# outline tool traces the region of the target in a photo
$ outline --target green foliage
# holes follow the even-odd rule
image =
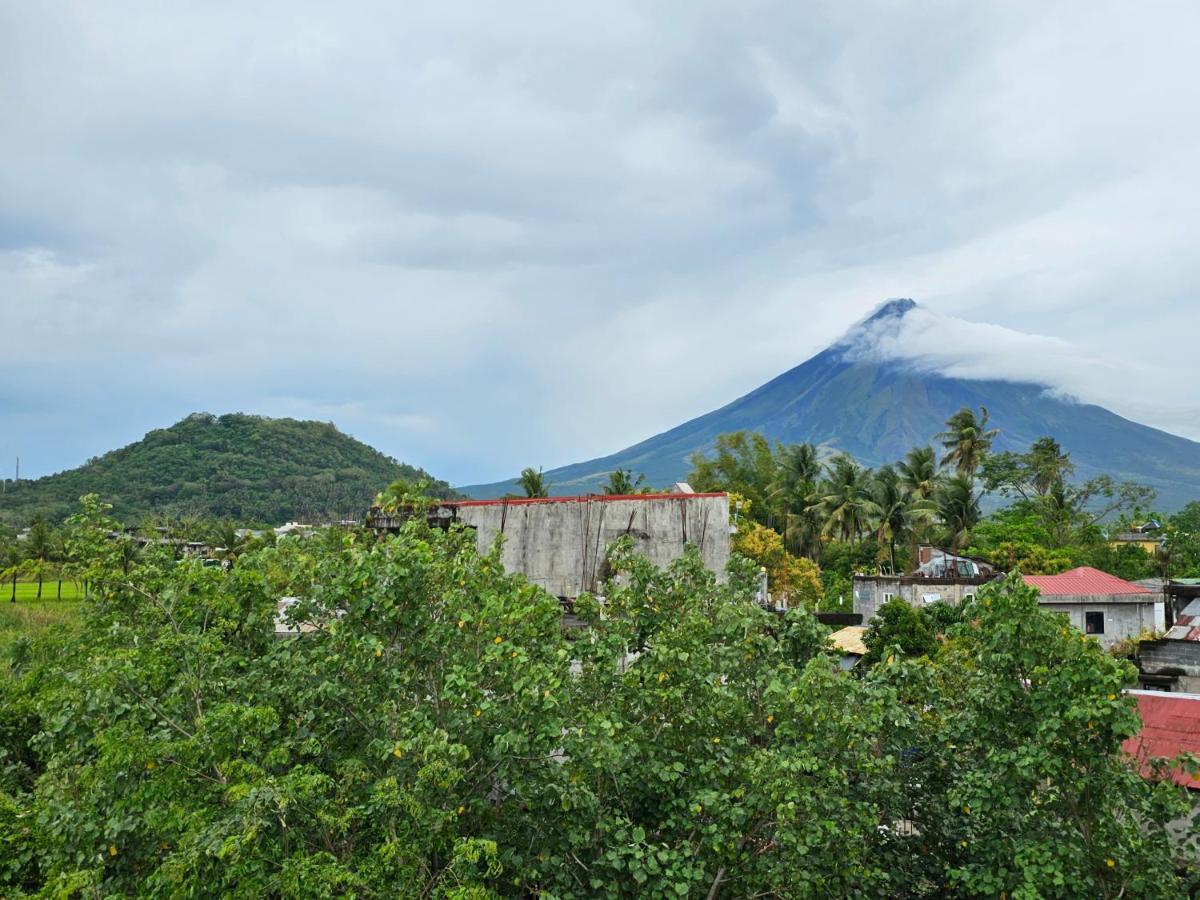
[[[149,432],[142,440],[93,460],[76,469],[10,486],[0,507],[0,520],[12,525],[24,525],[39,515],[54,523],[68,516],[84,493],[98,493],[112,503],[116,514],[128,522],[152,515],[211,517],[280,524],[286,520],[360,517],[378,488],[397,479],[427,479],[435,492],[451,496],[450,486],[419,470],[400,463],[341,433],[331,424],[236,414],[219,417],[196,413],[168,428]]]
[[[908,657],[918,657],[932,655],[937,649],[936,638],[926,619],[920,613],[901,598],[894,598],[882,605],[864,633],[863,641],[868,651],[861,662],[868,667],[896,654]]]
[[[769,590],[773,595],[787,599],[790,606],[802,605],[811,610],[816,609],[822,595],[823,586],[820,577],[820,569],[808,559],[793,556],[786,551],[782,537],[777,532],[749,521],[741,526],[733,541],[733,549],[767,570]]]
[[[988,429],[989,414],[986,407],[981,407],[978,416],[972,409],[965,407],[952,415],[946,424],[946,430],[936,436],[945,451],[941,464],[952,468],[957,476],[972,480],[989,452],[993,441],[999,434],[999,429]]]
[[[36,639],[0,694],[0,892],[54,895],[503,896],[1185,896],[1193,886],[1177,873],[1164,824],[1189,810],[1185,790],[1143,780],[1119,749],[1138,719],[1122,690],[1133,673],[1038,605],[1020,580],[985,588],[933,658],[904,659],[936,648],[920,613],[887,611],[874,631],[892,651],[861,677],[841,671],[827,647],[827,631],[803,608],[778,617],[753,605],[753,564],[736,560],[724,584],[704,569],[694,549],[664,570],[633,554],[628,539],[613,547],[604,599],[583,596],[575,605],[588,630],[567,639],[556,599],[501,570],[497,550],[481,556],[469,531],[431,529],[417,516],[385,540],[352,531],[247,550],[225,567],[203,567],[152,547],[130,563],[103,506],[92,497],[68,527],[69,549],[94,591],[82,626]],[[285,594],[302,598],[289,616],[319,626],[294,639],[274,639],[276,600]]]
[[[520,474],[519,483],[526,498],[543,498],[549,495],[550,483],[545,479],[540,467],[536,470],[531,467],[527,467]]]
[[[610,473],[606,482],[602,488],[604,494],[618,496],[632,495],[644,490],[645,475],[640,474],[634,475],[631,470],[617,469]]]

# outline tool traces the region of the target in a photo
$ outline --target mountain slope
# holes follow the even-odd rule
[[[685,477],[691,468],[687,460],[694,451],[710,449],[717,434],[744,429],[757,431],[774,440],[812,443],[831,451],[846,451],[870,466],[900,458],[912,447],[929,443],[950,415],[961,407],[988,406],[993,424],[1002,430],[995,449],[1023,450],[1036,438],[1053,434],[1071,454],[1081,479],[1104,473],[1156,487],[1161,508],[1172,509],[1200,496],[1200,444],[1127,420],[1099,406],[1077,403],[1052,395],[1044,386],[993,380],[967,380],[922,372],[901,363],[871,361],[855,350],[864,327],[885,328],[914,307],[913,301],[893,301],[832,347],[729,404],[612,455],[546,472],[555,494],[582,493],[597,489],[611,470],[621,467],[645,474],[649,484],[665,485]],[[460,488],[467,495],[489,498],[514,489],[514,481]]]
[[[89,461],[81,467],[12,486],[0,498],[0,524],[23,525],[38,513],[55,522],[76,509],[80,495],[95,492],[112,504],[114,516],[129,523],[151,513],[178,516],[230,517],[240,521],[280,523],[288,520],[360,516],[376,492],[397,478],[429,478],[435,492],[448,493],[451,488],[420,470],[398,462],[337,430],[332,424],[238,414],[219,416],[194,414],[167,428],[149,432],[142,440]]]

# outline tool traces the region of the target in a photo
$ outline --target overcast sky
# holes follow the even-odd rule
[[[1200,321],[1200,5],[1180,3],[618,3],[131,3],[0,0],[0,471],[33,476],[75,465],[195,411],[242,411],[325,420],[395,456],[458,483],[500,479],[529,464],[552,467],[613,451],[728,401],[819,350],[884,299],[905,295],[923,304],[926,328],[889,354],[919,353],[963,375],[1033,376],[1144,422],[1200,440],[1197,346]]]

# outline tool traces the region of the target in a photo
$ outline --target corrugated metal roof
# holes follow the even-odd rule
[[[847,626],[830,635],[830,640],[834,647],[841,652],[862,656],[868,652],[862,639],[866,630],[866,626]]]
[[[1057,575],[1023,576],[1024,583],[1039,588],[1043,596],[1067,595],[1100,595],[1153,594],[1147,588],[1137,585],[1091,567],[1079,567]]]
[[[1177,617],[1174,624],[1166,633],[1166,639],[1178,640],[1200,641],[1200,598],[1188,603]]]
[[[1145,772],[1148,760],[1162,758],[1171,759],[1182,753],[1200,754],[1200,698],[1193,695],[1184,696],[1168,693],[1134,691],[1143,724],[1142,732],[1124,742],[1123,749],[1142,763]],[[1177,768],[1170,777],[1179,784],[1194,789],[1200,789],[1200,780]]]

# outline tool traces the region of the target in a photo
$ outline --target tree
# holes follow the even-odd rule
[[[620,468],[609,473],[607,481],[603,488],[603,492],[607,495],[616,495],[621,496],[635,494],[640,490],[645,481],[644,475],[639,473],[635,478],[630,470]]]
[[[786,598],[791,606],[802,605],[813,611],[817,608],[823,593],[820,568],[806,558],[793,556],[786,551],[783,540],[777,532],[755,523],[748,523],[740,528],[734,540],[733,548],[767,570],[769,587],[774,596]]]
[[[521,473],[518,482],[526,497],[531,498],[543,498],[549,496],[550,483],[545,479],[540,467],[536,470],[531,467],[526,467]]]
[[[36,578],[37,584],[36,598],[40,600],[42,596],[44,578],[49,569],[50,563],[55,557],[56,543],[53,529],[44,519],[38,518],[32,524],[25,542],[24,552],[26,572]]]
[[[877,471],[870,485],[870,493],[878,510],[877,525],[877,536],[880,541],[886,541],[889,551],[888,558],[892,572],[896,572],[896,543],[911,535],[915,539],[919,526],[932,521],[936,508],[932,500],[924,499],[910,489],[897,469],[886,464]]]
[[[918,500],[933,500],[938,482],[936,457],[933,449],[929,446],[911,449],[903,461],[899,462],[896,467],[907,490]]]
[[[864,633],[863,640],[868,652],[861,661],[865,666],[872,666],[896,652],[908,657],[930,656],[937,650],[937,642],[933,632],[919,613],[901,598],[893,598],[880,607]]]
[[[769,526],[778,516],[778,505],[774,501],[774,489],[777,482],[777,468],[773,447],[763,436],[754,432],[740,431],[717,436],[711,456],[696,452],[690,459],[692,470],[688,477],[689,483],[699,491],[722,490],[737,493],[749,501],[757,522]]]
[[[1174,897],[1190,894],[1172,859],[1177,850],[1166,824],[1188,804],[1170,780],[1146,779],[1123,757],[1122,742],[1142,728],[1135,701],[1122,690],[1135,682],[1136,671],[1075,630],[1060,616],[1038,608],[1037,592],[1013,574],[1005,582],[984,586],[939,656],[928,708],[926,742],[916,756],[912,779],[943,798],[914,821],[931,852],[944,860],[948,894],[974,896]]]
[[[1054,491],[1062,489],[1075,469],[1068,454],[1064,452],[1056,440],[1051,437],[1043,437],[1034,442],[1026,453],[1016,453],[1009,451],[989,456],[983,460],[982,473],[985,489],[989,491],[997,491],[1006,496],[1016,496],[1028,501],[1046,497]]]
[[[782,532],[789,551],[819,562],[821,551],[821,534],[823,523],[817,497],[817,486],[822,470],[815,447],[808,443],[781,446],[776,456],[776,473],[771,492],[772,501],[779,506],[783,522]]]
[[[872,530],[880,509],[870,492],[870,471],[862,468],[849,455],[841,454],[833,459],[827,468],[828,478],[821,486],[819,507],[825,518],[824,533],[833,535],[844,541],[856,541],[866,532]]]
[[[68,532],[72,554],[96,587],[82,627],[48,635],[29,656],[43,667],[0,682],[0,889],[6,894],[111,896],[209,894],[388,896],[413,890],[431,897],[568,896],[1189,896],[1196,880],[1177,868],[1168,823],[1195,811],[1184,789],[1143,779],[1119,748],[1138,720],[1122,690],[1134,673],[1038,605],[1021,583],[983,590],[933,658],[889,653],[861,677],[842,671],[826,647],[826,630],[801,607],[780,618],[753,605],[755,564],[736,556],[724,581],[705,570],[694,548],[663,570],[634,554],[628,538],[613,547],[604,597],[576,600],[586,639],[566,638],[557,599],[501,569],[498,547],[481,556],[470,531],[432,528],[418,515],[385,539],[352,530],[336,540],[287,541],[244,553],[228,568],[203,566],[152,545],[127,569],[103,507],[90,497]],[[301,598],[289,615],[314,627],[292,640],[275,639],[276,603],[283,595]]]
[[[999,433],[999,429],[988,429],[989,414],[987,408],[981,406],[978,417],[972,409],[964,407],[950,417],[946,424],[946,430],[935,436],[946,451],[941,462],[942,466],[951,465],[958,475],[973,478],[990,449],[994,439]]]
[[[969,542],[971,532],[980,519],[979,497],[975,489],[973,478],[960,474],[947,479],[939,486],[936,498],[938,515],[947,532],[952,552],[957,554],[959,549]]]

